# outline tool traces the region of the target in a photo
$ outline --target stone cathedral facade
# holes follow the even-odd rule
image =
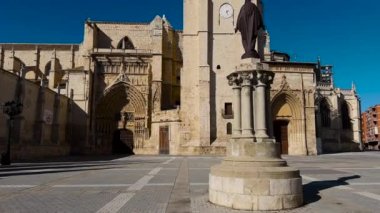
[[[232,103],[232,95],[226,77],[236,69],[234,65],[240,63],[240,56],[243,51],[240,42],[240,35],[234,32],[238,12],[244,0],[184,0],[184,32],[174,29],[166,18],[157,16],[149,23],[112,22],[86,21],[84,25],[84,38],[81,44],[64,45],[56,44],[0,44],[0,68],[8,72],[23,76],[27,80],[69,98],[81,109],[84,115],[79,120],[85,124],[76,129],[81,135],[81,140],[72,144],[79,153],[116,153],[192,155],[209,154],[223,154],[231,137],[234,107]],[[355,87],[345,90],[334,87],[332,66],[322,66],[319,62],[311,63],[292,62],[287,54],[271,51],[269,32],[261,32],[259,49],[263,52],[263,59],[276,74],[270,94],[273,125],[268,126],[270,134],[282,144],[282,153],[293,155],[314,155],[326,152],[348,151],[360,149],[360,102]],[[20,122],[35,122],[25,120]]]

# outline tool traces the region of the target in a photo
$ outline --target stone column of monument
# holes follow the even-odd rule
[[[279,144],[269,137],[267,131],[266,122],[269,122],[265,107],[270,108],[265,89],[272,81],[274,73],[270,71],[268,65],[254,60],[250,62],[245,61],[239,66],[235,72],[228,77],[229,81],[233,78],[234,82],[244,81],[248,72],[252,78],[250,82],[257,82],[256,86],[256,102],[249,101],[250,104],[254,103],[255,106],[250,106],[249,109],[257,109],[255,118],[258,128],[261,132],[259,136],[248,137],[243,134],[234,136],[231,140],[227,149],[227,156],[222,163],[211,168],[209,184],[209,201],[215,204],[236,209],[247,210],[279,210],[296,208],[303,204],[302,181],[298,170],[288,167],[286,162],[280,158],[279,149]],[[242,93],[241,100],[241,122],[244,123],[252,119],[248,116],[244,116],[246,102]],[[235,120],[234,124],[238,122],[240,118],[234,115]],[[252,95],[251,89],[241,93],[247,92]],[[238,108],[238,104],[233,106]],[[234,109],[235,112],[240,109]]]
[[[268,135],[270,138],[274,138],[273,120],[272,110],[271,103],[270,90],[271,92],[271,84],[274,82],[269,82],[269,83],[266,89],[266,103],[270,105],[265,107],[267,108],[267,120],[270,122],[267,122],[267,127]]]
[[[242,72],[238,74],[241,81],[241,117],[245,119],[241,119],[242,127],[242,137],[248,138],[252,138],[253,136],[252,120],[252,116],[253,112],[251,111],[252,107],[251,101],[252,99],[252,95],[251,91],[252,87],[253,73],[249,72]]]
[[[260,61],[260,54],[256,51],[255,46],[258,31],[263,27],[262,18],[256,6],[250,0],[246,0],[238,17],[237,29],[241,32],[243,45],[246,52],[243,54],[241,63],[236,65],[236,69],[227,78],[234,89],[234,112],[239,112],[234,117],[235,133],[227,147],[227,156],[220,165],[212,166],[209,177],[209,201],[218,205],[241,210],[279,210],[296,208],[303,204],[302,180],[299,171],[287,166],[287,162],[280,158],[279,145],[268,131],[272,129],[271,113],[269,112],[271,108],[268,95],[268,91],[273,81],[274,73],[269,69],[269,65]],[[255,134],[252,134],[252,119],[254,120]],[[240,124],[242,129],[240,134]]]
[[[255,118],[256,122],[256,135],[255,135],[257,139],[261,140],[269,138],[267,132],[267,117],[266,119],[267,112],[267,108],[266,110],[267,105],[266,100],[267,102],[266,95],[266,89],[268,81],[269,74],[262,70],[258,70],[256,74],[257,74],[257,78],[256,91],[256,101],[255,106],[256,112],[257,114]]]
[[[242,132],[241,127],[241,84],[240,79],[235,76],[236,77],[231,77],[229,80],[229,85],[232,86],[233,86],[233,105],[235,109],[233,113],[234,114],[233,127],[233,137],[238,137],[240,136]]]

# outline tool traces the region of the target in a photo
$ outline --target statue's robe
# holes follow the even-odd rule
[[[245,50],[245,52],[241,59],[248,58],[261,58],[255,49],[257,37],[260,29],[265,27],[264,26],[262,15],[258,7],[249,0],[246,0],[244,5],[242,7],[238,16],[237,23],[236,31],[240,31],[241,33],[243,46]]]

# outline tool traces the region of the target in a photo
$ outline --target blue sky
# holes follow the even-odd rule
[[[379,53],[380,49],[380,1],[376,0],[272,0],[264,0],[266,26],[271,35],[271,45],[272,49],[289,53],[294,61],[315,61],[321,56],[322,63],[334,65],[334,73],[336,86],[349,89],[354,81],[362,101],[363,110],[372,105],[380,103],[380,57]],[[86,19],[98,20],[144,22],[151,21],[155,15],[161,15],[165,14],[175,28],[182,30],[183,0],[106,0],[5,0],[1,0],[0,9],[0,43],[81,43],[83,36],[83,24]]]

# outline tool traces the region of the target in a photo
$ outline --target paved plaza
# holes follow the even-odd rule
[[[15,163],[10,167],[0,167],[0,212],[147,212],[244,212],[218,207],[208,202],[208,178],[210,167],[220,162],[223,158],[219,157],[147,156],[130,156],[132,157],[106,158],[73,157],[42,163]],[[380,205],[380,152],[366,152],[364,153],[348,153],[310,157],[284,157],[290,165],[301,170],[303,181],[305,197],[305,206],[295,210],[284,211],[284,212],[377,212]]]

